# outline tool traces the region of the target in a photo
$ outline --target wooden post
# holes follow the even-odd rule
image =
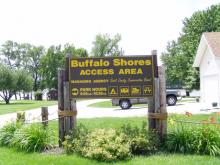
[[[158,67],[159,80],[160,94],[160,113],[163,114],[167,115],[166,102],[166,84],[165,73],[165,69],[162,67]],[[167,118],[163,119],[165,120],[159,120],[158,127],[160,135],[160,140],[163,141],[166,136],[167,132]]]
[[[58,72],[58,110],[60,111],[64,111],[64,83],[66,74],[64,69],[59,69]],[[62,145],[62,141],[63,143],[65,135],[64,128],[64,117],[60,115],[58,115],[59,119],[59,147],[63,146]]]
[[[155,112],[156,106],[155,108],[155,103],[159,101],[155,99],[158,99],[158,97],[156,93],[157,88],[158,90],[157,83],[158,85],[157,81],[158,81],[156,78],[153,80],[155,84],[153,91],[155,93],[155,97],[152,97],[148,99],[148,114],[151,114],[155,113],[156,111]],[[149,115],[148,116],[149,130],[152,131],[150,130],[155,130],[156,128],[156,119],[154,118],[149,117]],[[156,50],[152,50],[151,55],[155,55],[155,56],[157,55],[157,51]],[[155,72],[157,72],[157,67],[156,70]]]
[[[71,122],[71,129],[72,129],[76,128],[77,124],[77,121],[76,116],[77,115],[73,116],[72,115]],[[71,104],[71,111],[76,112],[74,113],[77,114],[76,100],[77,99],[72,99]]]
[[[70,95],[69,74],[69,59],[71,55],[67,55],[69,56],[66,59],[66,69],[60,69],[58,72],[58,103],[59,127],[59,145],[61,148],[62,144],[62,143],[65,139],[65,137],[69,132],[71,130],[76,126],[76,117],[75,115],[77,114],[76,105],[76,100],[72,100],[71,102]]]
[[[149,113],[147,114],[154,113],[155,107],[155,103],[154,105],[155,101],[154,98],[149,98],[148,101],[148,112]],[[156,122],[154,118],[150,118],[149,115],[148,116],[148,123],[149,127],[148,128],[151,132],[151,130],[155,130],[156,128]]]
[[[68,134],[70,130],[74,129],[76,126],[76,116],[77,112],[76,103],[76,99],[71,99],[70,96],[70,92],[69,75],[69,61],[72,56],[71,54],[68,54],[66,60],[66,82],[64,84],[64,107],[65,111],[70,111],[70,113],[74,113],[76,115],[70,116],[65,117],[65,135],[67,135]]]
[[[154,105],[155,103],[155,112],[156,114],[160,114],[160,89],[159,82],[159,78],[155,78],[155,82],[154,80],[155,86],[155,97],[154,95],[155,100]],[[159,125],[159,122],[160,120],[156,118],[155,119],[155,128],[160,135]]]
[[[17,117],[16,121],[19,122],[24,123],[25,121],[25,112],[21,111],[20,111],[18,112],[17,113]]]
[[[48,125],[48,107],[41,107],[42,123],[45,130],[46,129]]]
[[[70,99],[69,86],[69,82],[64,82],[64,110],[66,111],[70,111],[71,109]],[[70,118],[72,117],[68,116],[65,116],[64,118],[65,128],[64,126],[65,130],[65,136],[68,134],[71,129],[70,124],[71,126],[70,122]]]
[[[154,80],[154,97],[148,99],[148,113],[149,119],[148,117],[149,123],[149,130],[155,130],[158,132],[159,138],[161,142],[163,141],[167,133],[167,119],[166,100],[166,86],[165,73],[164,68],[160,67],[157,67],[157,63],[156,65],[156,72]],[[158,53],[155,51],[156,50],[152,51],[152,55],[156,55]]]

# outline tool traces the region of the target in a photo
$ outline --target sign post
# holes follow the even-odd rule
[[[149,98],[148,101],[148,116],[149,130],[156,130],[159,136],[160,141],[162,142],[164,139],[167,133],[167,119],[166,100],[166,89],[165,72],[163,68],[164,67],[158,67],[157,71],[157,75],[159,76],[155,76],[154,81],[155,82],[154,89],[155,93],[154,97]],[[157,51],[155,49],[153,52],[152,50],[152,55],[157,55]]]

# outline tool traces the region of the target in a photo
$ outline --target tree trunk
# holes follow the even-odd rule
[[[36,91],[38,90],[37,80],[38,78],[36,75],[34,78],[34,86],[33,90]]]
[[[15,100],[17,100],[17,94],[15,92]]]
[[[19,91],[19,95],[21,101],[21,93]]]
[[[9,104],[10,103],[10,99],[4,99],[6,104]]]

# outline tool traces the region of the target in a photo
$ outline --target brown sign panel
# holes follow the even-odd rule
[[[70,92],[72,98],[116,98],[121,97],[125,98],[140,97],[149,97],[153,96],[154,91],[153,91],[156,64],[155,56],[124,56],[122,57],[116,57],[94,58],[71,58],[69,61],[69,70]]]

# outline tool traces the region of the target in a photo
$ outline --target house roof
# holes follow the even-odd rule
[[[199,47],[198,47],[196,56],[194,62],[193,66],[195,67],[199,67],[202,58],[205,50],[207,49],[205,48],[209,48],[212,53],[215,57],[220,57],[220,32],[205,32],[207,33],[203,33],[203,34],[200,41]]]

